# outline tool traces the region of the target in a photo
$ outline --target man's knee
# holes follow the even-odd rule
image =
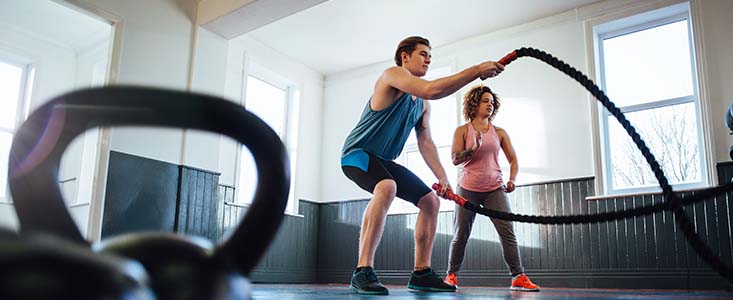
[[[382,180],[376,184],[373,194],[376,196],[380,196],[384,198],[389,200],[393,199],[396,195],[397,190],[397,186],[395,181],[390,179]]]
[[[435,194],[431,192],[422,197],[419,201],[417,206],[421,211],[432,214],[437,214],[439,210],[440,206],[440,202],[439,198]]]

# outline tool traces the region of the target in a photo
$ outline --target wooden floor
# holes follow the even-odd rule
[[[369,296],[357,295],[349,292],[348,285],[282,284],[254,284],[253,300],[284,300],[299,299],[338,300],[361,299],[389,299],[393,300],[418,299],[465,299],[470,300],[487,299],[568,299],[577,300],[600,299],[678,299],[682,300],[723,299],[733,299],[733,292],[727,291],[703,291],[669,290],[593,289],[543,288],[541,292],[511,292],[508,288],[482,287],[460,287],[456,293],[427,293],[408,290],[405,286],[387,285],[391,294],[387,296]]]

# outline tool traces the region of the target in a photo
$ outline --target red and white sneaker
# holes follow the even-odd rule
[[[458,282],[457,277],[456,275],[452,273],[448,273],[444,280],[445,283],[458,287]]]
[[[540,286],[536,285],[537,284],[532,283],[528,276],[524,274],[520,274],[512,279],[510,290],[519,291],[538,291],[540,290]]]

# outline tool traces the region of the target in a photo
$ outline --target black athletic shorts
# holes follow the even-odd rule
[[[397,191],[396,196],[407,201],[412,203],[417,206],[418,201],[424,196],[432,191],[429,187],[422,182],[422,180],[406,168],[392,161],[382,159],[370,153],[366,152],[368,155],[368,165],[367,172],[358,167],[346,165],[342,165],[342,171],[346,176],[364,190],[373,193],[376,184],[382,180],[387,179],[391,179],[395,181],[397,186]]]

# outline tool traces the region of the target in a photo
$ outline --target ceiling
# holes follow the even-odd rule
[[[53,1],[25,0],[0,0],[0,26],[8,26],[44,40],[66,48],[76,49],[87,45],[90,39],[96,39],[100,36],[108,35],[111,29],[110,25]],[[63,20],[63,26],[59,26],[58,20]]]
[[[219,34],[227,39],[235,38],[250,31],[326,1],[327,0],[301,0],[297,1],[287,0],[237,0],[237,2],[218,0],[200,0],[196,21],[205,28]]]
[[[390,60],[399,41],[409,35],[420,35],[429,39],[433,47],[449,44],[466,38],[490,32],[550,16],[598,1],[594,0],[451,0],[330,0],[254,30],[247,35],[325,75],[332,74],[375,63]]]
[[[598,1],[594,0],[450,0],[329,0],[319,4],[322,0],[309,0],[307,5],[278,0],[266,8],[272,10],[286,10],[291,6],[295,7],[289,11],[303,10],[253,30],[247,35],[325,75],[329,75],[371,64],[390,60],[397,43],[406,36],[419,35],[429,38],[434,48],[470,37],[491,32],[553,15]],[[102,33],[109,34],[110,25],[52,1],[0,0],[0,26],[11,26],[65,47],[77,48],[92,36]],[[58,26],[53,20],[64,20],[65,26]],[[268,15],[277,15],[273,11]]]

